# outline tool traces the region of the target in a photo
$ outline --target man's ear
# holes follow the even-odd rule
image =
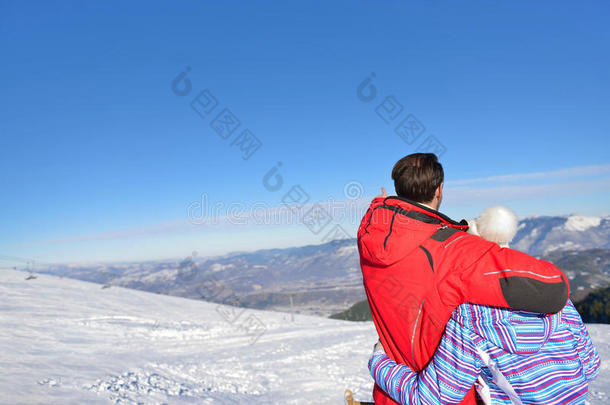
[[[440,199],[442,196],[444,182],[443,184],[443,181],[435,191],[435,197]]]

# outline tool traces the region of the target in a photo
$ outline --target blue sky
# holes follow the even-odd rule
[[[439,141],[446,175],[446,194],[442,211],[456,218],[475,216],[488,205],[502,203],[514,209],[519,216],[568,214],[599,215],[609,213],[610,193],[609,110],[610,32],[606,25],[610,10],[607,2],[397,2],[189,2],[167,5],[155,2],[0,2],[1,89],[0,104],[0,248],[1,266],[14,265],[6,256],[52,262],[135,260],[186,256],[195,250],[204,256],[232,251],[320,243],[327,231],[314,234],[305,226],[292,220],[242,221],[227,220],[226,213],[281,208],[283,196],[296,184],[309,196],[309,203],[346,200],[346,184],[362,198],[346,204],[361,209],[382,185],[393,191],[390,172],[395,160],[418,149],[427,138]],[[225,140],[211,126],[212,120],[227,107],[241,123]],[[203,225],[186,214],[203,197],[213,214],[225,219]],[[394,130],[407,116],[414,116],[425,131],[406,142]],[[260,141],[261,147],[245,161],[238,139],[246,128]],[[206,88],[217,107],[201,117],[191,107],[191,102]],[[283,185],[276,192],[263,185],[263,178],[279,161]],[[187,68],[192,91],[181,97],[172,90],[172,81]],[[374,72],[375,98],[367,102],[358,97],[357,87]],[[332,219],[353,235],[359,219],[357,212],[345,220]]]

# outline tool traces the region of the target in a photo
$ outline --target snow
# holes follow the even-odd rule
[[[228,264],[224,265],[220,263],[214,263],[210,268],[210,270],[216,272],[231,268],[235,268],[233,264]]]
[[[8,270],[0,275],[0,403],[125,404],[211,404],[264,403],[298,404],[303,403],[342,404],[344,389],[351,388],[362,399],[370,398],[372,383],[367,367],[368,356],[377,338],[373,323],[356,323],[295,314],[293,323],[290,314],[244,309],[114,287],[104,289],[98,284],[44,275],[25,281],[26,273]]]
[[[178,270],[174,269],[169,269],[165,270],[161,270],[151,274],[142,276],[135,279],[144,282],[150,282],[166,280],[170,280],[176,277]]]
[[[358,399],[369,400],[373,384],[367,369],[368,357],[377,338],[373,324],[342,321],[295,314],[292,322],[290,314],[238,308],[114,287],[102,289],[101,285],[39,274],[36,279],[25,281],[26,273],[8,270],[0,274],[0,403],[123,404],[230,404],[245,403],[296,404],[343,404],[343,390],[350,387]],[[610,371],[603,361],[601,375],[590,388],[590,404],[607,403],[610,386]],[[588,325],[589,330],[604,360],[610,359],[610,325]]]
[[[600,225],[602,218],[598,217],[590,217],[577,215],[569,216],[565,224],[564,223],[564,228],[569,231],[584,231],[592,227],[596,227]]]
[[[554,251],[561,250],[573,250],[582,249],[582,246],[572,241],[566,241],[555,245],[553,245],[544,250],[545,255],[546,254]]]
[[[351,255],[356,254],[357,250],[357,246],[355,245],[351,245],[349,246],[345,246],[338,249],[336,253],[338,255]]]

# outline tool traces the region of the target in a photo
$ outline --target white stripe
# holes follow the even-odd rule
[[[468,235],[461,235],[445,245],[444,248],[445,248],[454,242]]]
[[[494,272],[488,272],[483,274],[486,275],[490,275],[508,272],[523,273],[531,274],[541,278],[551,279],[554,278],[561,277],[561,275],[547,276],[546,276],[529,271],[505,269],[505,270],[496,271]]]
[[[415,323],[412,334],[411,345],[411,351],[412,359],[414,366],[416,363],[414,357],[413,347],[414,343],[414,339],[417,326],[418,320],[420,316],[423,305],[424,301],[425,303],[425,298],[424,298],[421,303],[419,309],[415,322]]]
[[[492,381],[508,396],[510,400],[513,405],[523,405],[518,395],[510,383],[502,373],[496,364],[484,350],[477,346],[476,349],[481,359],[492,375]]]

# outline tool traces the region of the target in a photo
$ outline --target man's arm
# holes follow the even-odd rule
[[[424,370],[418,373],[412,370],[409,366],[395,363],[386,354],[380,344],[377,345],[369,361],[369,369],[376,383],[389,395],[396,401],[402,404],[429,405],[452,405],[459,404],[474,384],[483,366],[482,362],[472,341],[471,333],[451,320],[433,358]]]
[[[562,321],[566,323],[577,343],[576,348],[580,359],[583,366],[583,370],[586,378],[589,382],[595,379],[599,372],[601,362],[599,355],[581,318],[571,301],[569,300],[562,313]]]
[[[445,293],[441,290],[441,296],[445,302],[456,306],[466,302],[483,305],[496,306],[542,313],[555,313],[560,311],[565,305],[569,295],[569,285],[566,277],[561,270],[549,262],[537,259],[525,253],[508,248],[502,248],[495,243],[484,240],[478,236],[460,233],[446,240],[442,248],[448,250],[445,254],[454,258],[454,269],[447,269],[448,273]]]

